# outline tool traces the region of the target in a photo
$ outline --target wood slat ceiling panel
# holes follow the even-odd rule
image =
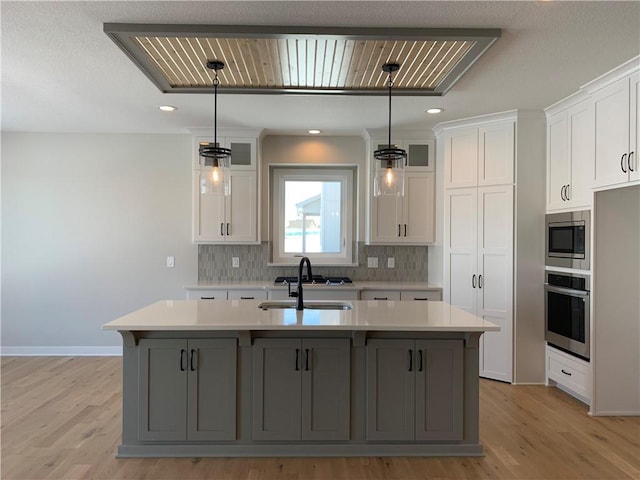
[[[133,37],[171,87],[211,88],[214,75],[205,67],[207,60],[219,59],[225,63],[225,69],[218,73],[224,87],[260,89],[282,89],[365,90],[385,89],[387,77],[380,67],[387,62],[401,63],[401,68],[394,78],[394,89],[411,89],[434,90],[458,62],[463,59],[476,42],[470,41],[454,41],[360,40],[317,38],[221,38],[199,37]]]

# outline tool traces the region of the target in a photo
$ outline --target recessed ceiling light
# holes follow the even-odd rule
[[[157,107],[159,108],[158,109],[165,112],[172,112],[178,109],[177,108],[177,107],[169,105],[161,105]]]
[[[426,110],[426,113],[433,114],[435,114],[443,112],[444,110],[443,108],[439,108],[435,107],[437,108],[430,108]]]
[[[308,133],[311,134],[316,135],[321,133],[321,130],[315,129],[312,129],[308,130]]]

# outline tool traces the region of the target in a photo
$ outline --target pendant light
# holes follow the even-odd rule
[[[391,91],[393,86],[392,73],[399,70],[400,65],[396,63],[387,63],[383,65],[382,70],[388,74],[389,106],[388,131],[388,143],[374,152],[375,171],[374,178],[374,196],[388,195],[389,196],[404,196],[404,169],[407,157],[406,151],[396,146],[391,143]]]
[[[214,71],[215,75],[213,83],[214,87],[214,139],[213,143],[201,144],[199,148],[200,164],[208,168],[205,175],[201,179],[201,194],[217,194],[227,196],[231,194],[231,180],[230,171],[231,149],[220,147],[217,140],[217,91],[219,83],[218,72],[224,68],[224,63],[215,59],[214,61],[207,61],[206,67]]]

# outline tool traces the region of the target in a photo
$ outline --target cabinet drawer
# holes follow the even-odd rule
[[[386,301],[384,300],[393,301],[398,301],[401,299],[401,295],[400,291],[388,290],[363,290],[360,295],[361,300],[377,300]]]
[[[547,377],[552,380],[564,386],[588,400],[590,399],[589,379],[590,365],[586,362],[547,346]]]
[[[188,299],[205,300],[227,300],[227,290],[207,289],[205,290],[188,290],[187,295]]]
[[[401,291],[400,294],[400,300],[405,301],[441,301],[441,291]]]
[[[267,300],[267,290],[258,289],[248,290],[244,289],[242,290],[228,290],[228,294],[227,298],[230,300]]]

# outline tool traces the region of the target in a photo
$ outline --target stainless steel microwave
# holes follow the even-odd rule
[[[590,270],[590,210],[579,211],[551,214],[546,215],[546,266],[562,267],[586,270]]]

